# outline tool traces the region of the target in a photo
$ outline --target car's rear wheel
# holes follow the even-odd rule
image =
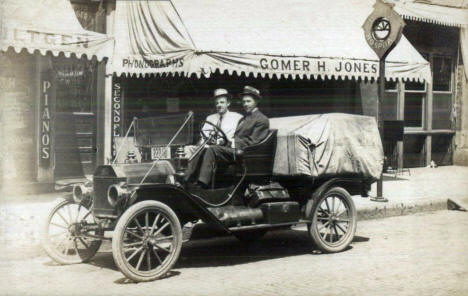
[[[51,258],[58,263],[63,264],[73,264],[85,262],[93,257],[98,251],[102,241],[98,238],[92,238],[86,235],[84,231],[85,227],[94,226],[94,230],[88,233],[96,236],[100,236],[104,233],[98,226],[93,215],[89,210],[89,206],[86,206],[69,201],[71,200],[60,199],[51,211],[42,230],[42,247]]]
[[[309,226],[309,233],[316,246],[321,250],[328,253],[340,252],[347,248],[352,241],[356,230],[357,219],[357,215],[355,206],[351,196],[346,190],[340,187],[333,187],[316,200],[311,200],[313,203],[311,213],[312,222]]]
[[[155,280],[163,276],[170,270],[177,260],[180,253],[182,242],[182,232],[179,220],[175,213],[166,205],[157,201],[144,201],[136,204],[127,209],[124,214],[120,217],[115,229],[112,244],[113,256],[116,264],[125,276],[137,282],[148,281]]]

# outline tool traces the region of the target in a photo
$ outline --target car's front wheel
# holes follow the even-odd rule
[[[163,203],[156,201],[144,201],[136,204],[127,209],[120,218],[115,228],[112,243],[112,248],[114,260],[116,264],[125,276],[137,282],[148,281],[155,280],[163,276],[170,270],[177,260],[180,253],[182,242],[182,232],[180,222],[173,210]]]
[[[347,248],[352,241],[356,230],[357,218],[357,214],[355,206],[351,196],[346,190],[340,187],[333,187],[317,199],[309,201],[313,203],[311,213],[312,223],[308,226],[310,236],[317,247],[321,250],[328,253],[340,252]]]

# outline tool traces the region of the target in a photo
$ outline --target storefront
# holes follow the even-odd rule
[[[252,85],[260,89],[264,97],[260,107],[269,117],[286,116],[315,113],[336,112],[376,115],[378,60],[375,54],[366,43],[362,25],[372,10],[373,1],[336,1],[325,3],[318,1],[306,1],[295,6],[281,1],[245,1],[230,3],[219,1],[204,6],[198,1],[117,1],[115,11],[115,26],[112,31],[116,39],[116,50],[107,74],[113,74],[112,81],[113,88],[107,88],[107,102],[113,102],[112,115],[119,114],[118,121],[107,121],[107,128],[115,136],[122,136],[134,116],[140,117],[193,110],[198,122],[213,110],[210,98],[214,88],[223,87],[234,93],[238,93],[244,85]],[[429,64],[414,48],[404,36],[388,58],[386,76],[388,81],[411,81],[423,84],[431,80]],[[107,144],[112,147],[112,137]],[[239,110],[239,105],[232,107]]]
[[[467,134],[468,126],[467,114],[468,94],[466,87],[468,68],[468,37],[467,33],[468,21],[468,5],[460,1],[451,1],[431,0],[423,2],[409,0],[405,1],[395,1],[395,10],[406,19],[405,35],[408,39],[430,64],[433,77],[433,82],[429,89],[427,85],[402,83],[388,87],[387,94],[396,98],[398,92],[400,97],[400,113],[405,122],[404,149],[404,165],[408,167],[428,165],[432,160],[438,165],[448,165],[453,164],[468,165],[468,142],[464,140]]]
[[[0,10],[1,18],[0,58],[2,62],[0,77],[1,86],[1,165],[0,182],[3,192],[9,193],[32,192],[50,190],[57,178],[82,176],[93,171],[95,165],[96,111],[96,86],[98,66],[112,52],[113,40],[105,35],[85,30],[81,26],[69,1],[54,1],[54,5],[50,5],[49,1],[8,1],[2,1]]]

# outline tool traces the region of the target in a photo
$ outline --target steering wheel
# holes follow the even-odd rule
[[[228,142],[228,140],[226,134],[216,125],[209,121],[204,120],[201,124],[200,132],[202,136],[204,139],[205,143],[213,139],[213,135],[215,140],[219,138],[223,139],[223,145],[220,146],[227,146]],[[214,130],[210,130],[204,131],[203,128],[206,123],[214,128]],[[209,132],[209,135],[206,134],[206,132]]]

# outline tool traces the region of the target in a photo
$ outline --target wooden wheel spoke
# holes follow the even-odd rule
[[[150,252],[148,251],[146,252],[147,264],[147,270],[150,271],[151,269],[151,261]]]
[[[56,212],[58,216],[62,219],[67,226],[69,225],[69,223],[58,210]]]
[[[155,256],[159,262],[161,264],[162,264],[162,260],[161,259],[154,248],[152,248],[152,250]]]
[[[330,207],[328,202],[328,198],[324,198],[326,199],[324,200],[329,214],[330,213],[331,213]]]
[[[55,225],[53,226],[59,227],[65,229],[69,230],[68,229],[68,227],[62,225],[52,222],[50,222],[50,225]]]
[[[75,223],[78,223],[79,213],[80,215],[81,207],[82,207],[80,203],[78,206],[77,214],[75,219]]]
[[[329,223],[327,220],[327,223],[324,223],[321,225],[322,226],[317,229],[319,233],[320,233],[320,232],[322,229],[327,227]]]
[[[125,232],[141,240],[143,240],[143,237],[134,233],[129,230],[128,230]]]
[[[61,232],[48,235],[49,238],[56,237],[61,235],[68,234],[68,231],[63,231]]]
[[[168,253],[170,253],[170,249],[171,248],[167,249],[163,247],[158,245],[159,244],[154,244],[154,245],[157,249],[162,250]]]
[[[140,256],[136,266],[136,269],[139,270],[140,266],[145,255],[147,251],[148,250],[143,250],[143,251]]]
[[[341,227],[338,223],[335,224],[336,226],[337,227],[344,233],[342,234],[345,234],[348,232],[346,230]]]
[[[80,237],[78,238],[79,240],[87,250],[89,247],[83,239],[83,238]]]
[[[338,231],[336,227],[336,224],[334,224],[333,227],[334,233],[335,231],[336,239],[339,240],[339,236]]]
[[[137,242],[126,244],[123,245],[124,248],[130,248],[138,246],[143,244],[143,242],[141,241],[139,242]]]
[[[329,224],[327,230],[328,228],[329,238],[330,240],[328,241],[332,242],[333,240],[332,225],[331,223]]]
[[[77,256],[79,256],[79,252],[78,247],[76,240],[77,239],[73,240],[73,244],[74,248],[75,251]]]
[[[158,229],[154,235],[155,236],[156,236],[163,231],[166,227],[170,225],[170,224],[171,223],[167,222],[159,229]]]
[[[174,236],[173,235],[169,235],[171,236],[168,236],[156,238],[156,242],[160,242],[173,240]]]
[[[149,214],[147,211],[145,214],[145,228],[146,234],[150,228],[149,223]]]
[[[341,218],[337,218],[336,221],[338,223],[349,223],[350,221],[350,219]]]
[[[136,216],[133,220],[134,220],[137,226],[137,227],[144,236],[145,233],[142,228]]]
[[[59,243],[55,245],[56,249],[60,249],[60,248],[64,242],[65,243],[68,239],[69,238],[68,233],[63,239],[59,241]]]
[[[67,210],[69,218],[70,224],[73,220],[71,210],[71,204],[69,204],[65,207],[67,207]]]
[[[334,214],[335,212],[335,198],[333,195],[332,200],[331,214]]]
[[[143,247],[139,247],[141,248],[136,249],[130,256],[126,258],[127,260],[128,261],[129,261],[137,254],[143,249]]]
[[[335,213],[340,213],[339,212],[339,208],[340,210],[342,203],[340,199],[338,203],[338,204],[335,210]],[[336,215],[339,216],[338,214]]]
[[[67,241],[66,241],[64,250],[61,252],[65,255],[69,254],[68,253],[70,242],[73,241],[69,238],[71,237],[67,237]]]
[[[159,213],[158,212],[157,216],[156,216],[150,231],[150,235],[154,232],[156,225],[161,214]]]

